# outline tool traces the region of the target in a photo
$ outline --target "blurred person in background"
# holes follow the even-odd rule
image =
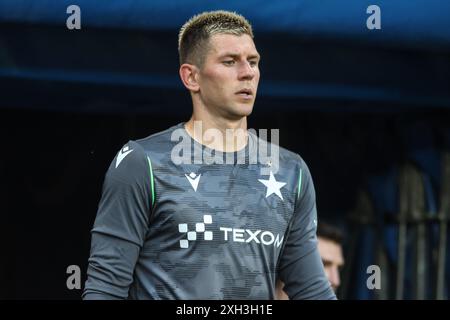
[[[330,224],[322,222],[319,222],[317,230],[318,246],[319,252],[324,266],[325,272],[332,288],[336,292],[341,283],[340,278],[340,271],[344,265],[344,259],[342,247],[343,239],[342,232],[336,227]],[[281,300],[287,300],[289,299],[287,295],[283,290],[284,285],[282,281],[278,280],[276,287],[276,299]]]

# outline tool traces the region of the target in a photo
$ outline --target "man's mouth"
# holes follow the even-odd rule
[[[236,94],[245,99],[251,99],[253,97],[253,93],[251,89],[247,88],[245,88],[240,90],[236,93]]]

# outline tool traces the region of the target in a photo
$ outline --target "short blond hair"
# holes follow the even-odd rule
[[[206,12],[196,15],[191,18],[181,27],[178,39],[178,48],[180,64],[187,63],[194,64],[200,67],[203,63],[208,49],[208,42],[210,37],[215,34],[226,34],[241,35],[246,34],[253,38],[253,34],[252,27],[245,17],[234,12],[220,10],[217,11]]]

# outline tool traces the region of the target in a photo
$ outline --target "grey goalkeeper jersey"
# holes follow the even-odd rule
[[[336,299],[325,274],[317,248],[316,228],[317,218],[314,187],[308,167],[299,155],[280,148],[278,169],[271,171],[271,162],[252,161],[251,155],[256,153],[261,141],[255,134],[250,133],[247,145],[240,153],[216,153],[192,139],[181,124],[138,141],[129,141],[114,158],[106,174],[102,195],[92,233],[91,248],[83,299],[274,299],[276,278],[285,282],[285,290],[291,299]],[[224,163],[217,161],[198,161],[198,154],[209,155],[222,159]],[[179,150],[181,140],[193,147],[188,152]],[[180,154],[184,160],[179,164]]]

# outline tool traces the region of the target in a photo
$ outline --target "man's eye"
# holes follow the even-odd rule
[[[255,60],[249,62],[252,67],[253,67],[258,65],[257,61],[253,61]]]
[[[230,66],[234,64],[234,60],[227,60],[225,61],[222,62],[226,65],[229,65]]]

